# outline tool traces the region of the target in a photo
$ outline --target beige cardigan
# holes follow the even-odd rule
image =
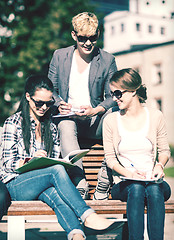
[[[147,138],[151,141],[153,148],[154,164],[155,164],[157,152],[158,152],[158,155],[163,154],[161,153],[168,155],[166,156],[170,157],[170,151],[168,142],[167,137],[167,133],[164,118],[162,112],[156,109],[148,108],[149,112],[150,121],[148,135],[147,133]],[[118,134],[117,121],[117,116],[118,112],[115,112],[108,114],[105,118],[103,122],[103,140],[104,150],[106,162],[108,167],[112,169],[115,163],[119,159],[118,146],[121,139],[119,133]]]

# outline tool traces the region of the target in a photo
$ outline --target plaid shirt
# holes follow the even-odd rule
[[[29,158],[33,157],[35,152],[38,150],[36,144],[35,126],[36,126],[34,119],[31,118],[31,134],[30,147],[30,151],[29,155],[25,150],[24,142],[23,140],[21,122],[22,118],[21,116],[21,112],[18,112],[10,117],[6,120],[3,127],[2,138],[2,144],[1,148],[2,148],[1,164],[2,166],[0,172],[0,180],[4,182],[5,183],[12,179],[13,178],[19,175],[19,174],[14,171],[19,167],[19,164],[20,160],[24,160],[29,157]],[[50,128],[52,132],[53,139],[54,145],[52,153],[50,157],[54,158],[58,158],[60,154],[60,146],[58,136],[57,128],[56,128],[55,124],[51,123]]]

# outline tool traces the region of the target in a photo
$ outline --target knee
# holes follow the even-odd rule
[[[77,129],[75,121],[71,120],[63,120],[59,122],[58,127],[58,131],[61,137],[62,134],[68,134],[68,135],[72,133],[76,133]]]
[[[163,199],[164,197],[164,195],[162,189],[161,189],[159,184],[152,184],[148,186],[146,190],[147,192],[147,198],[150,199],[155,202],[158,202],[159,199]]]
[[[131,184],[128,191],[128,195],[132,197],[131,198],[137,199],[141,199],[142,197],[144,200],[145,194],[145,188],[142,184],[134,183],[135,184]]]
[[[6,203],[7,198],[7,194],[3,191],[1,192],[0,193],[0,205],[2,205],[5,201]]]
[[[55,165],[51,167],[50,166],[50,170],[51,174],[56,175],[58,174],[59,175],[62,177],[67,176],[67,173],[63,165],[58,164],[56,165]]]
[[[74,128],[75,124],[76,123],[72,120],[63,120],[59,122],[58,125],[58,130],[63,131],[69,129]]]
[[[5,210],[7,210],[7,209],[10,205],[11,201],[11,199],[7,189],[3,189],[3,191],[1,188],[0,195],[0,206],[6,209]]]

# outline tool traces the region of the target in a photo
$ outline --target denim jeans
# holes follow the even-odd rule
[[[11,201],[9,193],[4,183],[0,181],[0,221],[1,219],[3,216],[3,215],[7,213],[8,208],[10,205]]]
[[[38,199],[48,204],[55,212],[57,217],[60,224],[68,234],[68,240],[72,239],[72,235],[75,233],[80,233],[84,235],[82,223],[84,222],[87,216],[94,212],[85,202],[81,197],[79,193],[69,178],[66,171],[62,165],[55,165],[50,167],[37,170],[30,171],[19,175],[6,184],[7,187],[11,196],[12,200],[18,200],[22,201],[29,200],[34,200]]]
[[[123,201],[127,201],[127,214],[129,234],[129,240],[140,240],[144,239],[144,206],[147,205],[147,228],[149,240],[163,240],[164,230],[165,208],[164,201],[168,200],[171,194],[171,190],[169,185],[165,181],[159,184],[153,183],[141,182],[123,181],[119,183],[114,185],[111,192],[113,200],[114,199]]]

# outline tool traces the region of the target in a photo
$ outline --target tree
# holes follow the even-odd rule
[[[5,1],[0,1],[0,24],[2,27],[3,34],[1,34],[0,50],[1,56],[1,64],[0,79],[1,83],[0,96],[0,124],[2,125],[5,119],[14,112],[16,103],[20,100],[23,92],[24,83],[27,76],[37,73],[43,73],[47,74],[48,69],[48,65],[51,59],[54,50],[58,48],[65,47],[74,43],[70,33],[72,29],[71,22],[72,17],[82,11],[95,11],[90,5],[88,0],[84,1],[76,0],[50,0],[52,1],[44,0],[7,0]]]

